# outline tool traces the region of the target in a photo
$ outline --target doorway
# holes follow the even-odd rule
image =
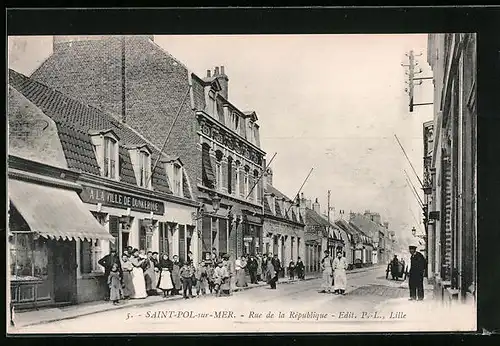
[[[75,241],[54,241],[52,248],[54,268],[54,299],[56,303],[69,303],[75,301],[75,296],[74,296],[76,285],[76,245]]]

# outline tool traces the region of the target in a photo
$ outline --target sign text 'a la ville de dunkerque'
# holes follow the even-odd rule
[[[88,203],[100,203],[106,206],[111,206],[125,208],[130,208],[137,211],[152,212],[160,215],[164,214],[164,202],[124,194],[120,192],[104,190],[103,189],[86,186],[83,186],[83,190],[80,194],[82,201]]]

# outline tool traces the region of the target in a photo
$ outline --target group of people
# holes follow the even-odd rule
[[[321,293],[332,293],[332,289],[335,294],[345,295],[346,288],[347,284],[347,277],[346,272],[348,268],[348,264],[347,260],[344,256],[342,250],[337,250],[336,257],[334,258],[331,256],[328,250],[324,250],[324,256],[321,261],[321,267],[323,275],[322,278],[322,287]]]

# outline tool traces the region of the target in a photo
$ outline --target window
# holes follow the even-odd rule
[[[99,240],[88,241],[84,241],[80,240],[80,270],[81,274],[88,274],[98,272],[103,272],[103,267],[98,264],[98,262],[102,256],[102,252],[101,245]]]
[[[117,174],[116,170],[117,166],[118,148],[117,141],[110,137],[105,137],[104,140],[103,171],[103,175],[108,178],[116,179]]]
[[[153,250],[152,249],[152,243],[153,229],[152,225],[142,222],[141,221],[139,242],[140,250],[149,251]]]
[[[216,113],[216,99],[215,92],[211,90],[210,90],[208,94],[207,106],[207,110],[208,114],[212,115],[213,117]]]
[[[247,138],[249,142],[254,143],[254,131],[253,124],[254,123],[250,122],[248,124],[249,129],[247,133],[248,133],[248,137]]]
[[[216,164],[216,188],[217,190],[221,190],[222,186],[222,166],[220,161],[217,161]]]
[[[150,188],[151,186],[151,181],[150,177],[151,173],[150,154],[145,151],[140,151],[139,154],[138,162],[139,166],[139,186],[142,187]]]
[[[230,157],[228,157],[228,161],[227,180],[227,190],[228,194],[232,194],[232,170],[233,172],[232,165],[232,158]]]
[[[178,164],[174,164],[173,167],[173,191],[175,195],[180,196],[182,195],[182,167]]]
[[[232,115],[232,120],[233,128],[237,133],[239,129],[239,117],[237,113],[235,112],[233,112]]]
[[[159,233],[160,231],[159,238],[159,252],[162,254],[169,254],[169,247],[168,232],[168,228],[167,224],[162,222],[161,224],[160,222]]]
[[[249,181],[249,167],[247,166],[245,166],[244,181],[243,185],[244,187],[244,196],[246,199],[249,193],[250,186]]]
[[[22,233],[13,233],[9,240],[10,263],[11,277],[20,280],[25,279],[27,280],[37,278],[46,278],[48,275],[48,247],[45,239],[43,238],[34,239],[33,233],[24,232]]]
[[[255,202],[260,202],[260,194],[261,182],[259,179],[259,172],[256,170],[254,170],[254,182],[255,186],[253,192],[253,197]]]

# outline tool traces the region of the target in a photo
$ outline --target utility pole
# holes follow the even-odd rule
[[[421,56],[422,54],[415,55],[413,50],[410,50],[409,53],[404,54],[408,57],[409,64],[400,64],[404,67],[408,67],[408,72],[406,73],[408,76],[408,81],[406,82],[408,86],[405,90],[409,96],[409,112],[413,112],[414,106],[431,105],[434,103],[432,102],[414,104],[414,85],[422,85],[422,80],[430,80],[434,77],[415,77],[416,74],[422,73],[422,69],[418,68],[418,70],[415,69],[419,62],[415,60],[415,56]],[[419,84],[414,84],[416,80]]]

